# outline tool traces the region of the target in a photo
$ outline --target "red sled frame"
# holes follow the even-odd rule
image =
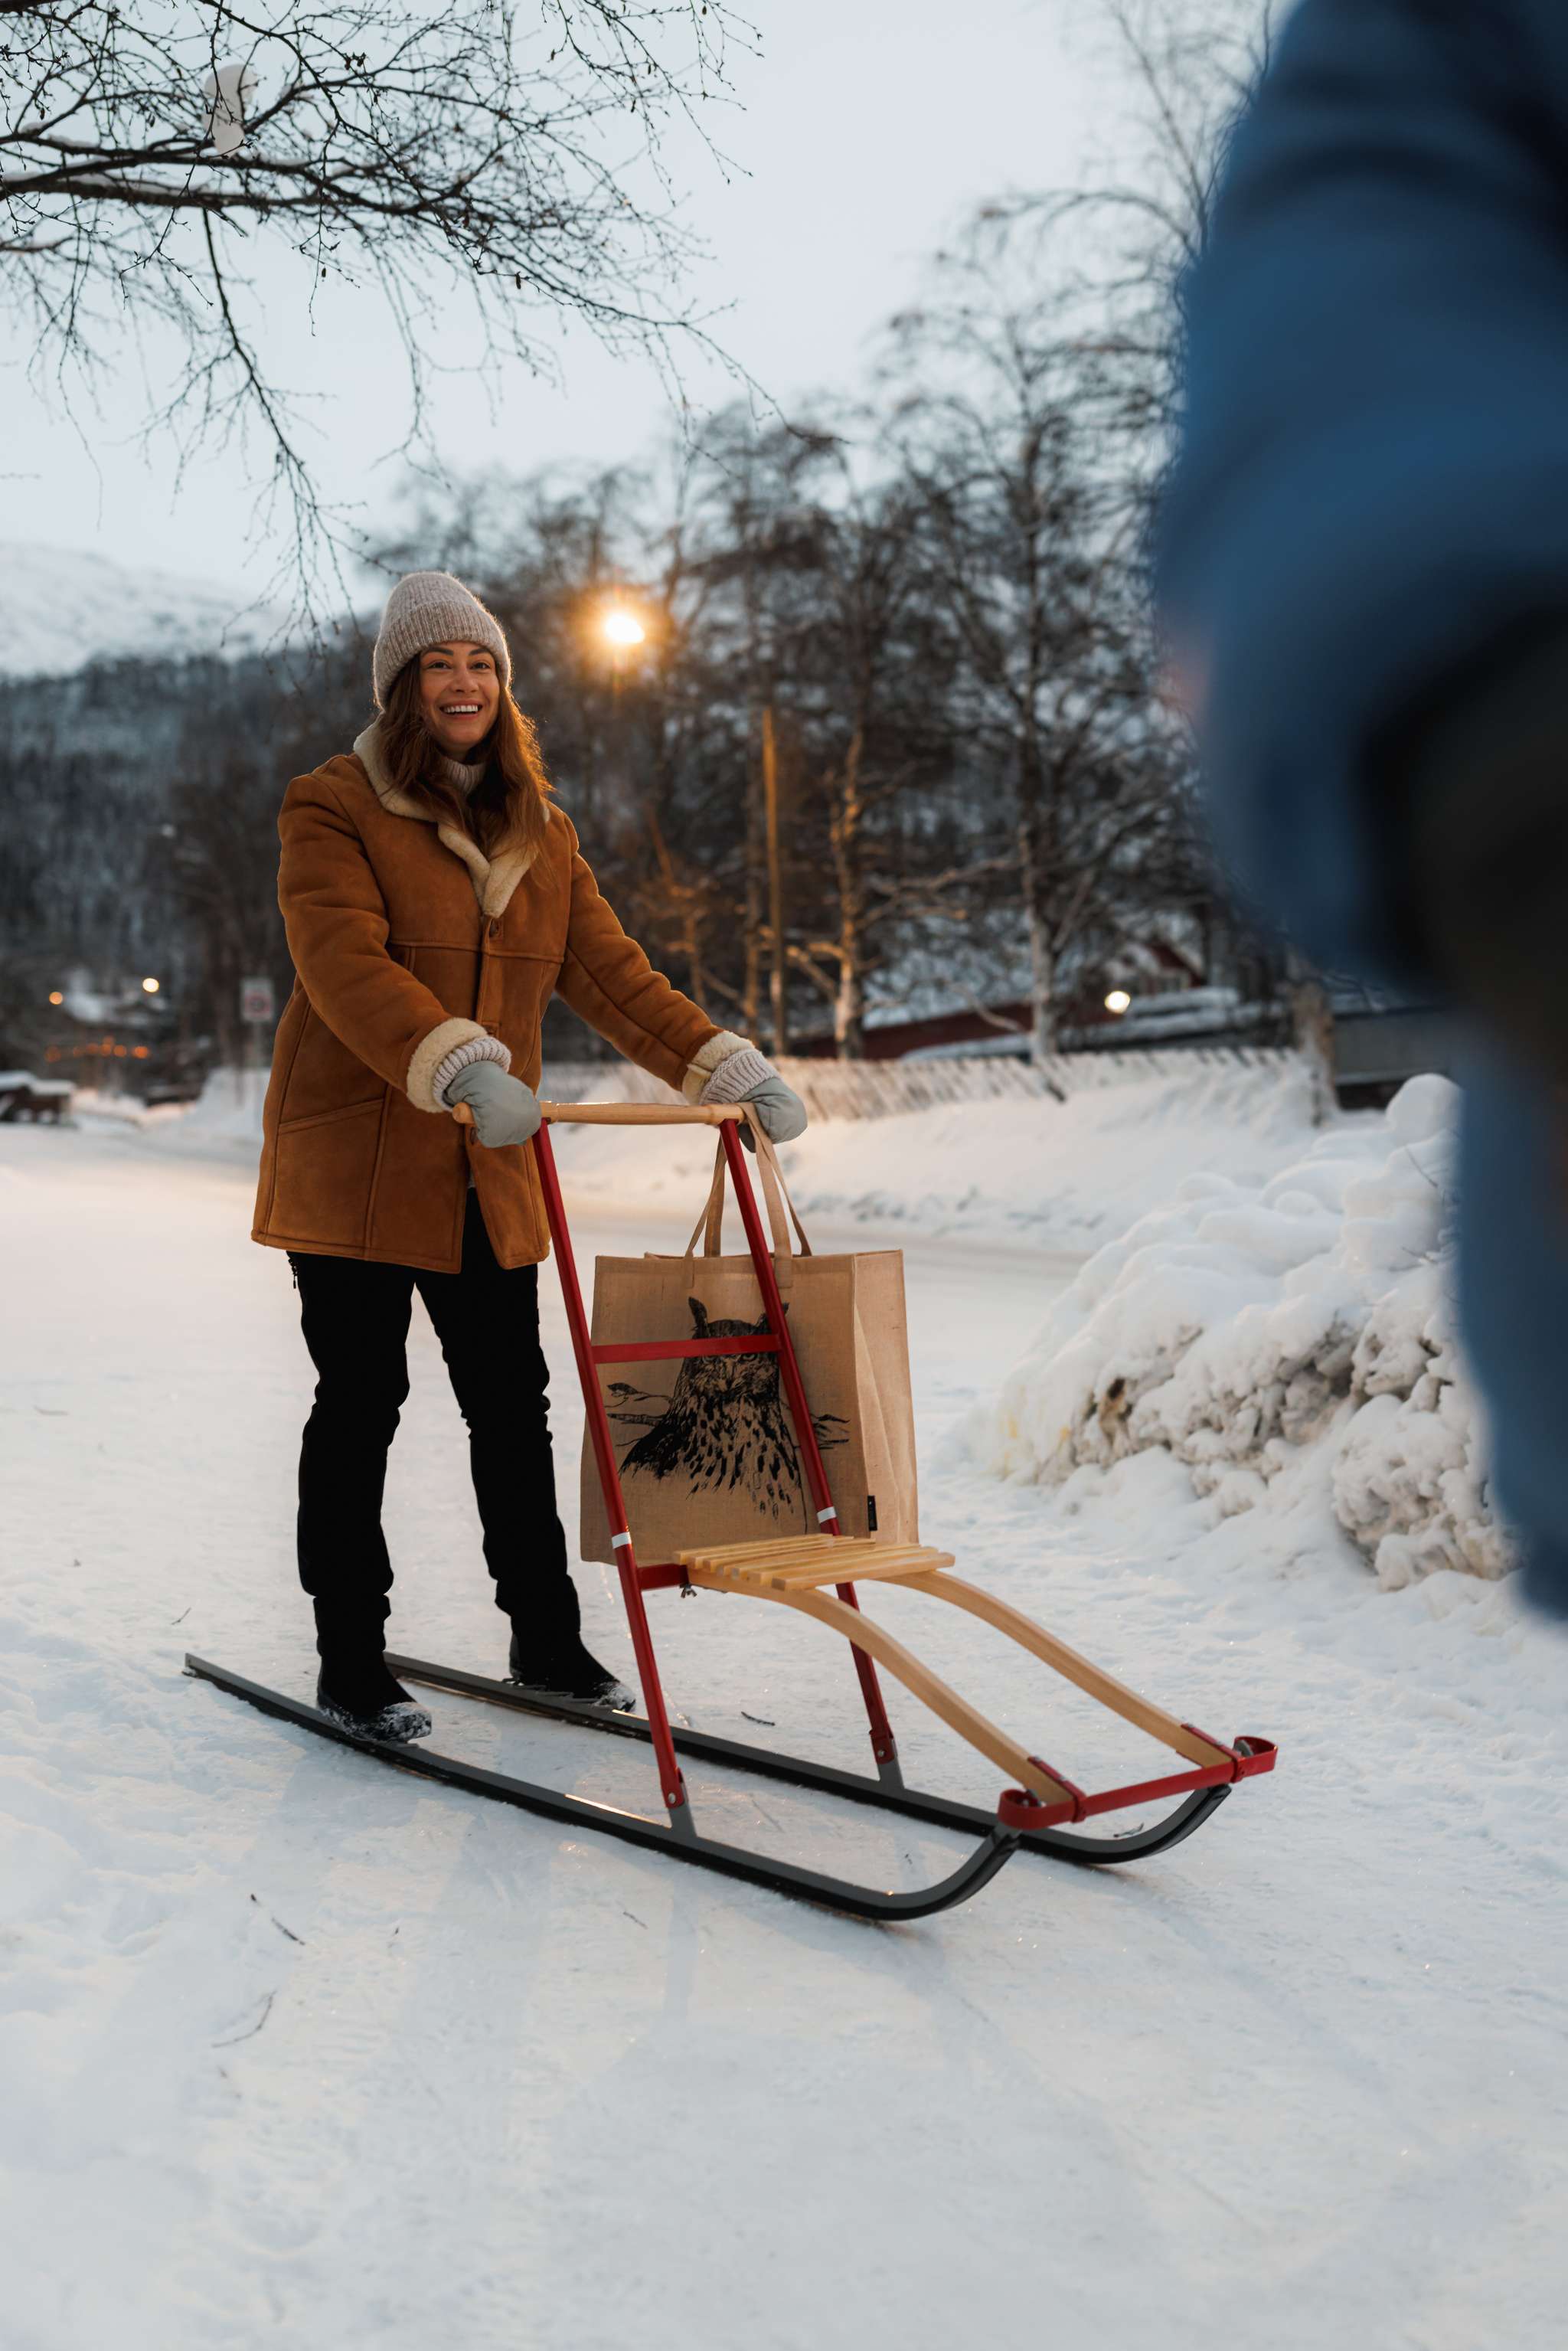
[[[310,1707],[191,1655],[185,1667],[266,1711],[418,1774],[866,1917],[892,1921],[918,1917],[969,1898],[1021,1847],[1079,1864],[1124,1863],[1165,1849],[1194,1832],[1241,1780],[1273,1769],[1274,1743],[1249,1736],[1228,1745],[1159,1709],[995,1597],[946,1573],[951,1556],[910,1546],[903,1554],[843,1534],[835,1510],[739,1134],[745,1107],[541,1102],[542,1124],[532,1140],[644,1705],[643,1719],[553,1698],[434,1662],[392,1653],[392,1671],[427,1687],[650,1744],[666,1821],[498,1773],[419,1747],[382,1745],[342,1729]],[[766,1313],[766,1330],[745,1336],[603,1344],[591,1340],[549,1129],[564,1123],[716,1126]],[[638,1562],[597,1371],[601,1364],[746,1352],[775,1353],[821,1536],[685,1552],[672,1562]],[[842,1633],[851,1643],[877,1773],[875,1780],[762,1748],[671,1726],[658,1667],[644,1594],[667,1589],[744,1591],[790,1605]],[[982,1618],[1123,1717],[1178,1750],[1193,1769],[1091,1793],[996,1729],[860,1609],[854,1580],[866,1575],[925,1591]],[[980,1840],[969,1858],[935,1886],[905,1891],[857,1884],[702,1836],[696,1830],[679,1759],[683,1754],[974,1834]],[[875,1666],[877,1656],[928,1707],[1023,1782],[1004,1789],[994,1812],[906,1787]],[[1128,1834],[1084,1837],[1067,1824],[1170,1799],[1181,1800],[1163,1820]],[[836,1545],[847,1573],[836,1579]]]
[[[614,1454],[613,1437],[596,1372],[599,1364],[754,1352],[778,1353],[782,1383],[819,1524],[832,1537],[841,1533],[778,1284],[739,1139],[740,1110],[664,1110],[659,1105],[587,1104],[572,1108],[549,1104],[534,1144],[601,1491],[603,1495],[664,1800],[673,1818],[688,1802],[671,1733],[643,1595],[650,1589],[693,1589],[687,1566],[673,1562],[643,1567],[637,1561]],[[615,1345],[592,1343],[549,1132],[550,1123],[601,1123],[605,1110],[620,1113],[632,1107],[654,1109],[658,1118],[637,1123],[697,1123],[717,1126],[767,1315],[768,1332],[760,1334]],[[873,1659],[858,1646],[853,1652],[877,1765],[894,1765],[897,1751]],[[838,1599],[859,1613],[853,1584],[838,1585]]]

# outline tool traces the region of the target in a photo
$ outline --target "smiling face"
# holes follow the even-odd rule
[[[425,728],[443,752],[455,760],[467,761],[493,726],[499,705],[500,684],[496,658],[486,647],[473,642],[453,641],[427,648],[419,658],[419,680],[422,714]]]

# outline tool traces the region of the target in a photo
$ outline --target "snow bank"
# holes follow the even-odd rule
[[[77,1087],[73,1092],[69,1107],[72,1115],[80,1118],[109,1120],[123,1124],[141,1125],[149,1115],[148,1107],[133,1095],[102,1091],[97,1088]]]
[[[1228,1516],[1263,1501],[1275,1479],[1316,1447],[1331,1488],[1334,1517],[1392,1587],[1442,1567],[1495,1578],[1511,1563],[1506,1539],[1489,1511],[1481,1422],[1458,1357],[1446,1257],[1455,1087],[1428,1076],[1407,1083],[1381,1121],[1333,1130],[1262,1184],[1216,1172],[1190,1175],[1173,1197],[1092,1258],[1060,1301],[1034,1347],[969,1433],[980,1458],[1001,1474],[1060,1484],[1076,1469],[1162,1447],[1188,1467],[1195,1487]]]
[[[1194,1063],[1186,1068],[1125,1083],[1090,1087],[1061,1102],[1050,1098],[957,1104],[876,1121],[820,1122],[784,1157],[801,1209],[1007,1242],[1021,1240],[1057,1249],[1086,1249],[1121,1234],[1186,1176],[1220,1165],[1239,1184],[1261,1183],[1301,1151],[1312,1134],[1309,1077],[1300,1062],[1260,1067]]]
[[[200,1098],[188,1104],[146,1104],[133,1095],[79,1087],[72,1093],[71,1111],[76,1117],[134,1127],[175,1148],[201,1151],[208,1145],[260,1147],[261,1113],[267,1081],[267,1070],[215,1070],[205,1079]]]
[[[262,1109],[270,1072],[267,1068],[246,1070],[224,1070],[209,1073],[198,1101],[174,1113],[178,1123],[164,1130],[179,1141],[197,1144],[204,1142],[254,1144],[259,1151],[262,1131]]]
[[[1082,1252],[1124,1232],[1185,1177],[1220,1166],[1239,1186],[1260,1186],[1301,1153],[1312,1135],[1308,1080],[1300,1064],[1218,1065],[1198,1061],[1117,1084],[1097,1083],[1060,1102],[1049,1097],[959,1102],[880,1119],[814,1120],[806,1135],[781,1155],[801,1216]],[[612,1208],[656,1206],[696,1217],[713,1165],[713,1142],[706,1129],[560,1128],[554,1142],[571,1199]],[[265,1072],[215,1071],[188,1112],[143,1113],[160,1146],[230,1155],[241,1145],[259,1149]],[[607,1065],[594,1093],[616,1099],[621,1084],[615,1065]],[[1365,1113],[1346,1122],[1347,1132],[1377,1123]]]
[[[1187,1175],[1222,1165],[1239,1185],[1260,1184],[1301,1154],[1312,1134],[1308,1080],[1300,1064],[1255,1067],[1195,1063],[1188,1068],[1121,1084],[1092,1087],[1061,1102],[1049,1097],[955,1103],[883,1118],[814,1121],[805,1135],[780,1155],[793,1196],[805,1221],[845,1222],[1065,1251],[1091,1249],[1124,1231]],[[657,1193],[697,1212],[714,1147],[705,1130],[563,1129],[556,1148],[574,1197],[627,1207]]]

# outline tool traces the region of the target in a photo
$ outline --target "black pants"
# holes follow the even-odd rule
[[[557,1510],[548,1414],[548,1368],[538,1339],[538,1267],[501,1270],[495,1259],[474,1192],[467,1203],[461,1272],[452,1275],[330,1256],[290,1256],[300,1295],[304,1337],[319,1375],[314,1405],[304,1431],[299,1468],[298,1553],[301,1583],[314,1604],[320,1655],[358,1656],[382,1649],[392,1572],[380,1520],[388,1452],[408,1391],[406,1340],[416,1287],[435,1327],[460,1411],[468,1426],[471,1469],[497,1604],[542,1646],[579,1630],[579,1607]]]

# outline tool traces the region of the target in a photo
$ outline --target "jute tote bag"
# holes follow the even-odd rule
[[[820,1532],[776,1353],[748,1353],[598,1366],[637,1557],[644,1565],[667,1561],[679,1547]],[[845,1533],[903,1543],[918,1540],[915,1452],[901,1250],[825,1256],[813,1254],[787,1196],[773,1146],[754,1127],[758,1167],[774,1242],[773,1261],[832,1499]],[[710,1198],[684,1255],[596,1259],[591,1335],[597,1344],[737,1335],[766,1329],[766,1313],[750,1256],[720,1253],[727,1169],[721,1144]],[[585,1437],[580,1474],[582,1559],[615,1562],[591,1446]],[[800,1248],[791,1249],[790,1219]]]

